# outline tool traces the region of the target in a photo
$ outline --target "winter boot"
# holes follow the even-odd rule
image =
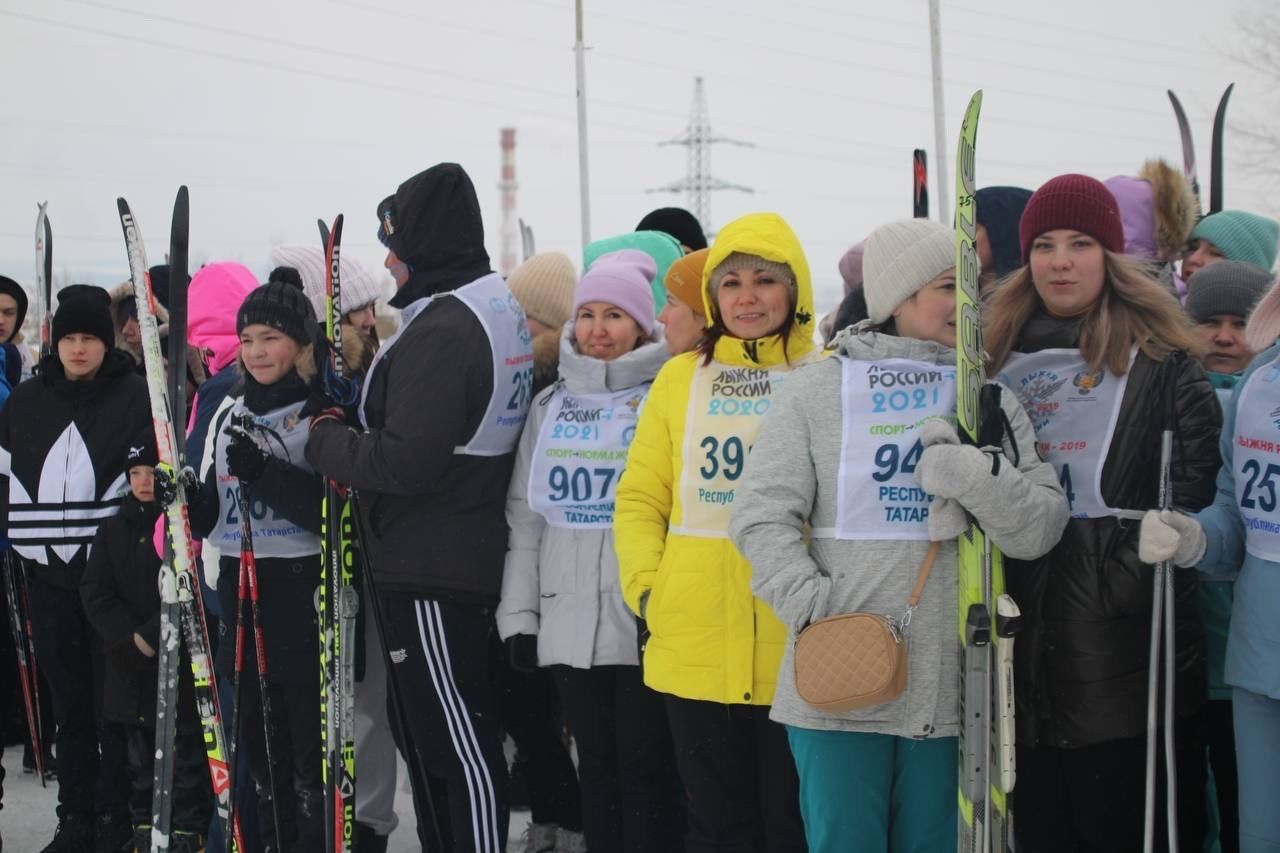
[[[94,853],[132,853],[133,847],[133,831],[129,821],[109,814],[97,817],[94,832]]]
[[[94,853],[94,829],[92,821],[86,818],[78,816],[68,816],[60,819],[52,841],[43,849],[40,853]]]
[[[173,834],[169,849],[170,853],[200,853],[205,850],[205,839],[200,833],[178,831]]]
[[[555,853],[587,853],[587,847],[584,834],[579,831],[573,831],[558,827],[556,839]]]
[[[356,822],[354,834],[354,849],[362,853],[386,853],[388,842],[388,836],[378,835],[372,827],[364,823]]]
[[[516,850],[520,853],[555,853],[557,841],[557,827],[552,824],[541,824],[529,823],[518,840]]]

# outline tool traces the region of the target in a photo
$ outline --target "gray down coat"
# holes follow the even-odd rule
[[[495,617],[502,640],[519,633],[538,636],[538,661],[541,666],[560,664],[581,668],[610,665],[638,665],[636,619],[622,599],[612,529],[573,529],[553,526],[531,508],[528,501],[529,478],[539,433],[557,393],[596,394],[634,389],[645,392],[668,357],[664,340],[643,344],[634,351],[609,362],[581,355],[573,349],[571,323],[560,338],[559,380],[535,397],[519,445],[505,510],[510,531],[501,589],[501,600]]]

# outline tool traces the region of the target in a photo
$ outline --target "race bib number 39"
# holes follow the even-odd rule
[[[930,417],[955,414],[955,367],[897,359],[868,362],[842,358],[842,431],[840,465],[838,476],[836,528],[817,528],[812,533],[817,538],[928,540],[927,520],[931,498],[917,483],[914,474],[924,448],[918,438],[921,423]]]
[[[685,535],[726,538],[737,484],[743,472],[750,448],[786,375],[786,370],[727,366],[717,363],[695,370],[692,382],[683,449],[683,468],[680,485],[683,514],[682,523],[671,529]]]

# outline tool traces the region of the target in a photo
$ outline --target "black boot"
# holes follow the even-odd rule
[[[377,834],[373,828],[366,824],[356,822],[354,836],[354,849],[362,853],[386,853],[388,842],[388,836]]]
[[[94,835],[94,853],[132,853],[133,847],[133,830],[129,819],[107,814],[99,816],[95,822]]]
[[[78,816],[68,816],[60,819],[54,837],[41,853],[94,853],[94,828],[91,819]]]

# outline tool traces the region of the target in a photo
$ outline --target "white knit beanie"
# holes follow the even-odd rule
[[[941,224],[923,219],[907,219],[886,224],[876,229],[865,239],[862,267],[864,288],[870,320],[879,324],[890,318],[897,307],[942,273],[955,266],[955,251],[954,232]]]
[[[301,244],[282,244],[271,247],[272,265],[292,267],[298,270],[303,282],[304,291],[315,309],[317,318],[324,324],[325,312],[326,273],[323,249],[317,245]],[[341,278],[341,300],[344,314],[370,305],[383,295],[381,286],[362,265],[344,255],[340,255],[339,270]]]

